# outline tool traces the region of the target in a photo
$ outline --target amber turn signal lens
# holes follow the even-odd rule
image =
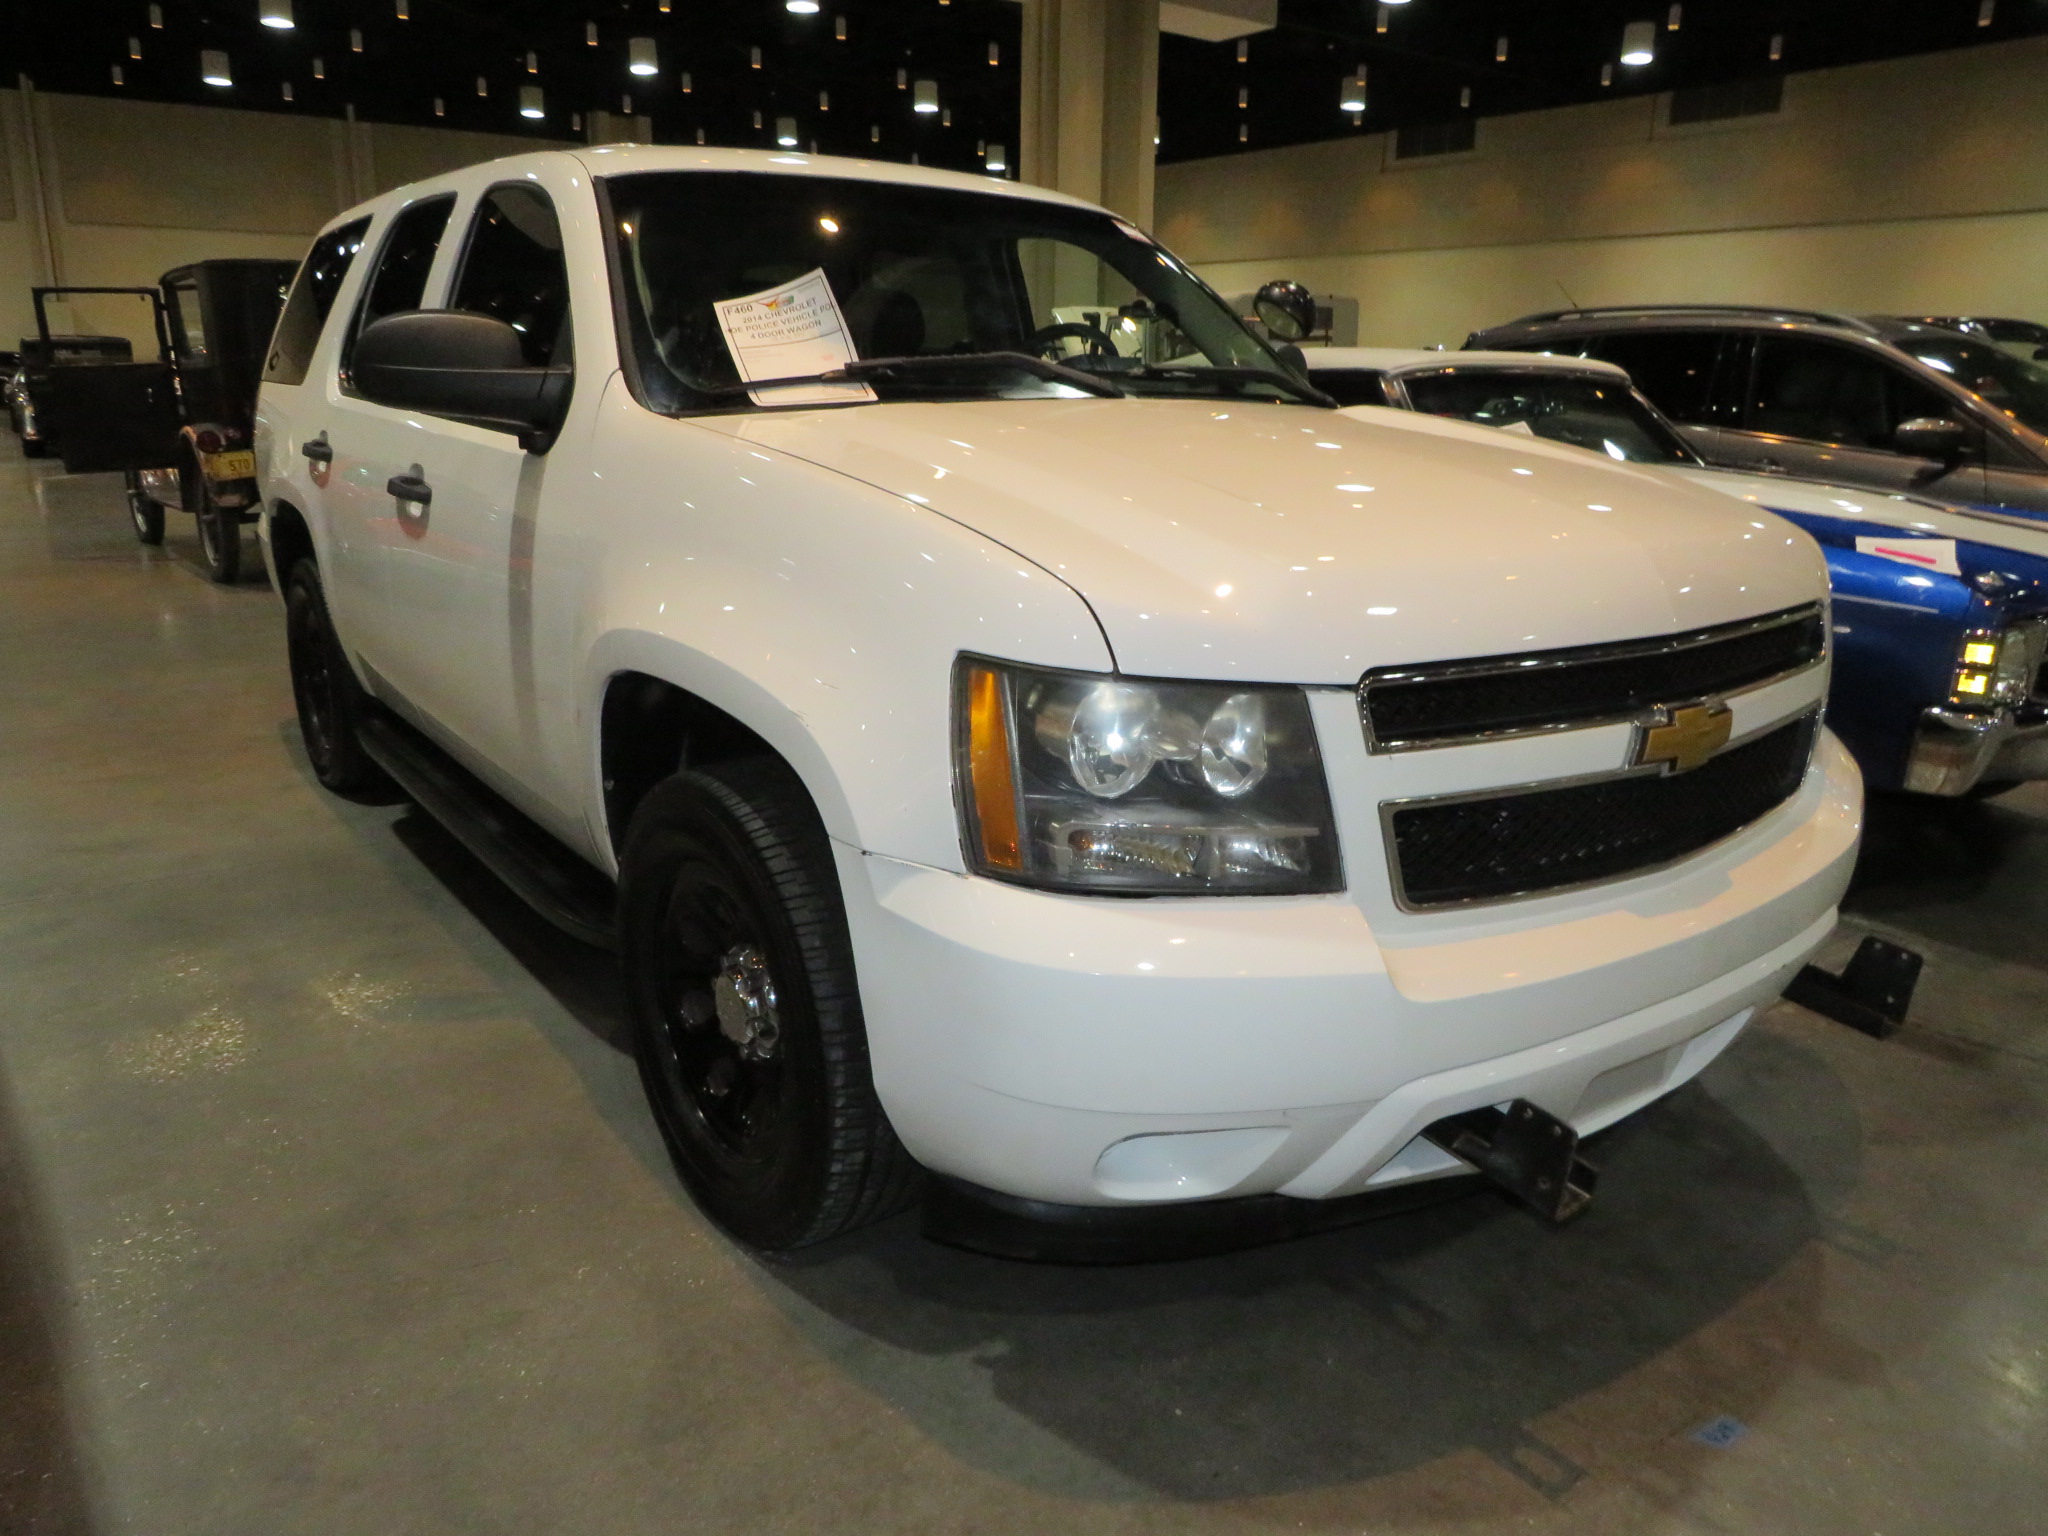
[[[1010,724],[1002,679],[990,668],[972,667],[967,678],[970,776],[974,816],[984,861],[992,868],[1022,871],[1023,853]]]

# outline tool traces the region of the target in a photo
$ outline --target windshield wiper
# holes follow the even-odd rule
[[[1223,383],[1267,383],[1283,390],[1304,402],[1326,408],[1337,409],[1340,402],[1314,386],[1283,372],[1248,366],[1195,366],[1161,365],[1142,367],[1120,376],[1129,379],[1185,379]]]
[[[692,386],[694,394],[727,397],[783,387],[816,384],[861,383],[911,373],[940,373],[953,370],[1019,372],[1047,381],[1062,383],[1100,398],[1122,398],[1125,392],[1101,377],[1022,353],[1001,351],[979,353],[918,355],[854,360],[841,368],[820,373],[741,382],[729,385]]]

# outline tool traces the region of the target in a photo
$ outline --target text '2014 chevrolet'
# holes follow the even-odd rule
[[[1828,672],[1825,568],[1806,535],[1728,499],[1536,440],[1394,429],[1340,416],[1168,252],[1111,214],[1050,192],[901,166],[734,151],[624,148],[523,155],[396,190],[344,215],[317,239],[282,318],[258,413],[266,549],[287,607],[291,665],[309,755],[323,783],[346,792],[387,773],[564,924],[619,947],[644,1084],[683,1179],[711,1217],[761,1249],[810,1244],[902,1204],[922,1168],[957,1195],[1046,1214],[1266,1195],[1316,1202],[1465,1171],[1494,1147],[1545,1152],[1516,1193],[1556,1216],[1573,1209],[1571,1144],[1685,1082],[1726,1046],[1829,931],[1850,868],[1862,805],[1855,767],[1818,721]]]

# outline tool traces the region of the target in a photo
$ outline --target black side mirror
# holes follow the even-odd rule
[[[1273,340],[1284,343],[1299,343],[1314,331],[1317,318],[1317,307],[1311,291],[1301,283],[1277,279],[1261,287],[1254,298],[1253,309]]]
[[[1902,422],[1894,432],[1894,446],[1902,453],[1949,463],[1962,458],[1970,444],[1971,430],[1963,424],[1947,418],[1915,417]]]
[[[528,452],[545,453],[551,446],[567,411],[573,375],[568,367],[532,367],[525,362],[520,336],[511,325],[493,316],[470,312],[424,310],[397,313],[372,322],[357,337],[350,365],[350,383],[357,393],[380,404],[447,417],[480,427],[514,433]]]

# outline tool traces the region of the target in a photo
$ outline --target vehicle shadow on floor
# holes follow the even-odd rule
[[[786,1262],[747,1266],[766,1296],[837,1365],[962,1459],[1022,1484],[1075,1497],[1215,1499],[1269,1496],[1383,1477],[1473,1451],[1546,1496],[1561,1497],[1596,1465],[1676,1447],[1662,1475],[1683,1489],[1688,1433],[1720,1415],[1755,1419],[1820,1323],[1816,1242],[1853,1250],[1863,1238],[1833,1217],[1857,1183],[1863,1136],[1846,1089],[1793,1031],[1754,1027],[1704,1078],[1599,1138],[1602,1190],[1589,1216],[1554,1231],[1488,1193],[1292,1243],[1202,1260],[1111,1268],[1039,1266],[981,1257],[925,1241],[913,1212]],[[406,811],[379,833],[454,899],[573,1020],[583,1041],[570,1054],[626,1046],[613,962],[536,918],[433,821]],[[618,1134],[651,1161],[662,1153],[637,1104]],[[1768,1346],[1747,1323],[1706,1344],[1719,1319],[1759,1309],[1768,1316]],[[1653,1384],[1606,1398],[1603,1388],[1642,1376]]]
[[[1842,905],[1846,916],[1884,924],[1994,959],[2038,966],[2044,889],[2048,889],[2048,786],[2028,785],[1991,800],[1873,794],[1867,803],[1864,837],[1851,887]]]
[[[55,1250],[36,1196],[36,1183],[18,1142],[11,1100],[4,1080],[0,1080],[0,1530],[15,1536],[88,1536],[95,1528],[87,1496],[85,1478],[67,1407],[65,1355],[61,1322],[66,1315],[51,1257]]]
[[[55,561],[121,561],[140,565],[171,564],[204,581],[212,582],[200,550],[195,520],[175,510],[166,513],[167,531],[162,545],[150,546],[139,543],[129,516],[122,479],[118,472],[70,475],[51,470],[38,475],[34,487],[49,555]],[[242,572],[229,590],[268,587],[268,578],[252,526],[243,529]]]
[[[1024,1481],[1036,1481],[996,1412],[975,1424],[938,1368],[929,1379],[830,1337],[840,1328],[931,1363],[975,1360],[997,1402],[1143,1489],[1177,1498],[1247,1498],[1384,1476],[1473,1449],[1550,1496],[1564,1492],[1588,1470],[1542,1437],[1543,1417],[1662,1357],[1775,1281],[1795,1337],[1818,1299],[1785,1275],[1802,1248],[1832,1230],[1823,1204],[1853,1185],[1861,1138],[1843,1092],[1817,1058],[1771,1033],[1756,1033],[1705,1087],[1687,1088],[1601,1139],[1602,1190],[1590,1215],[1555,1231],[1488,1194],[1314,1238],[1213,1259],[1112,1269],[1054,1268],[987,1259],[934,1246],[904,1220],[764,1272],[765,1281],[830,1321],[811,1330],[882,1394],[964,1457]],[[1665,1424],[1627,1424],[1626,1436],[1676,1440],[1718,1414],[1751,1418],[1790,1364],[1783,1352],[1748,1350],[1702,1396],[1680,1377]]]

